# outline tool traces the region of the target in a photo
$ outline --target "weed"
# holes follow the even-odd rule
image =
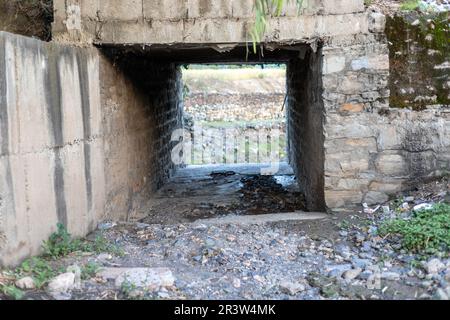
[[[110,244],[106,238],[102,235],[98,235],[93,242],[84,240],[74,239],[62,224],[58,224],[57,231],[50,236],[49,240],[45,241],[43,245],[44,253],[44,257],[58,258],[66,256],[74,252],[80,251],[81,252],[91,252],[98,253],[107,252],[118,255],[123,255],[123,253],[117,246]]]
[[[19,300],[23,298],[24,294],[24,292],[13,285],[0,285],[0,292],[1,292],[8,297],[13,299],[15,300]]]
[[[34,257],[26,260],[22,263],[20,267],[15,270],[16,275],[23,277],[24,275],[31,276],[34,280],[37,288],[42,288],[50,279],[54,277],[57,273],[51,266],[48,261],[38,257]]]
[[[73,240],[70,234],[67,230],[62,224],[57,224],[57,232],[53,233],[49,238],[43,245],[44,253],[43,255],[47,257],[55,258],[67,256],[69,254],[80,249],[80,242],[76,240]]]
[[[398,218],[390,220],[381,225],[379,231],[380,235],[388,237],[399,236],[401,240],[401,244],[403,248],[409,251],[424,254],[433,254],[444,251],[448,251],[450,247],[450,205],[446,204],[435,204],[432,209],[415,212],[410,219],[406,219]]]
[[[96,273],[100,267],[97,263],[93,262],[89,262],[81,268],[81,276],[83,280],[85,280],[94,277]]]
[[[420,5],[420,0],[407,0],[403,1],[400,7],[401,10],[410,11],[417,9]]]

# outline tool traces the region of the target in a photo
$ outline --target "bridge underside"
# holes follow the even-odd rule
[[[244,6],[254,1],[166,1],[140,0],[110,1],[67,0],[55,2],[54,42],[49,43],[0,32],[0,264],[14,264],[26,257],[40,252],[41,244],[55,229],[57,223],[63,223],[74,236],[83,236],[94,229],[99,221],[107,218],[117,220],[134,217],[154,192],[162,187],[177,168],[171,160],[172,132],[182,126],[182,81],[179,65],[186,63],[258,63],[281,62],[287,64],[287,106],[289,159],[305,196],[307,209],[317,211],[344,210],[362,203],[383,203],[389,195],[409,187],[416,180],[436,175],[449,166],[448,149],[448,120],[428,114],[421,115],[389,109],[389,55],[384,30],[384,15],[364,11],[363,0],[315,0],[298,16],[286,12],[269,25],[263,52],[254,53],[246,47],[248,25],[252,19],[252,11]],[[170,6],[184,5],[183,16],[170,16],[180,12]],[[429,145],[438,146],[431,151]]]

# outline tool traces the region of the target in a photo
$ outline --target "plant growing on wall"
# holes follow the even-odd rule
[[[252,28],[249,32],[252,40],[253,46],[253,52],[256,53],[257,51],[257,44],[261,42],[263,36],[264,36],[268,23],[268,19],[273,16],[280,16],[283,8],[285,4],[291,1],[295,1],[297,5],[299,13],[303,4],[303,0],[255,0],[255,22]]]

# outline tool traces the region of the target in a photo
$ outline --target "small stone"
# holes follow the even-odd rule
[[[448,268],[445,273],[444,277],[445,281],[450,282],[450,268]]]
[[[339,235],[343,237],[347,237],[348,236],[348,232],[346,231],[341,231],[340,230]]]
[[[390,207],[388,206],[382,206],[382,211],[385,215],[386,214],[390,213]]]
[[[205,244],[207,247],[211,247],[210,248],[215,246],[216,244],[216,243],[212,238],[208,238],[205,240]]]
[[[159,298],[166,299],[170,298],[170,296],[168,292],[160,291],[159,293],[158,291],[158,296]]]
[[[241,283],[240,279],[236,278],[233,280],[233,287],[235,288],[239,288],[241,287]]]
[[[341,277],[343,273],[351,269],[353,265],[349,264],[343,264],[341,265],[333,265],[329,266],[326,268],[328,272],[328,276],[337,278]]]
[[[36,288],[36,285],[34,279],[30,277],[25,277],[16,281],[15,284],[19,289],[26,290],[31,290]]]
[[[373,191],[369,191],[365,196],[364,201],[366,203],[369,205],[373,205],[380,204],[387,202],[389,199],[388,195],[382,192]]]
[[[370,260],[368,259],[355,258],[353,259],[352,260],[352,265],[356,268],[364,269],[368,266],[372,264]]]
[[[74,284],[74,288],[79,289],[81,288],[81,268],[77,265],[72,265],[67,268],[67,272],[72,272],[75,276]]]
[[[99,223],[98,228],[98,229],[103,231],[106,230],[110,229],[116,226],[117,224],[118,223],[107,221]]]
[[[293,296],[301,292],[305,291],[306,288],[304,284],[296,282],[286,281],[284,281],[280,283],[279,288],[280,286],[280,291],[283,293]]]
[[[359,233],[358,232],[355,236],[356,243],[357,242],[361,243],[366,240],[365,236]]]
[[[101,253],[97,258],[99,261],[104,262],[105,262],[112,259],[113,258],[111,254],[105,253]]]
[[[141,230],[146,229],[150,227],[151,227],[151,225],[144,223],[136,223],[136,229]]]
[[[59,300],[63,300],[70,299],[71,296],[70,293],[74,288],[75,284],[75,274],[72,272],[66,272],[68,273],[61,274],[54,278],[48,283],[47,290],[50,295],[54,298]]]
[[[414,201],[416,199],[412,196],[409,196],[404,199],[405,201],[410,203]]]
[[[413,209],[414,211],[429,210],[433,208],[433,205],[428,203],[421,203],[423,204],[419,204],[413,207]]]
[[[345,280],[352,280],[356,278],[361,274],[362,270],[361,268],[355,268],[357,269],[352,269],[345,272],[343,276]]]
[[[365,280],[369,279],[373,274],[373,272],[369,271],[363,271],[359,276],[360,279]]]
[[[441,272],[441,271],[445,269],[445,266],[439,259],[435,258],[433,259],[432,259],[426,263],[425,268],[428,274],[437,274]]]
[[[128,283],[136,288],[141,288],[155,291],[163,287],[172,287],[176,281],[170,269],[166,268],[102,268],[96,273],[97,277],[107,280],[115,280],[116,287],[120,288],[124,283]]]
[[[449,296],[447,294],[442,288],[438,288],[436,291],[435,295],[436,299],[443,300],[449,300]]]
[[[397,281],[401,279],[400,274],[399,274],[395,272],[382,272],[380,276],[383,279],[390,281]]]

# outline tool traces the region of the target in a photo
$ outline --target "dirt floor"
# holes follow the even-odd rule
[[[238,214],[217,214],[214,208],[222,202],[225,208],[239,199],[247,177],[252,183],[256,167],[233,168],[233,172],[207,168],[184,171],[161,192],[160,203],[154,207],[151,215],[141,222],[116,223],[105,221],[99,225],[99,229],[85,240],[89,243],[103,243],[97,250],[79,250],[57,259],[41,258],[32,267],[0,272],[0,283],[23,285],[27,275],[40,276],[33,268],[38,268],[41,273],[53,270],[52,278],[46,279],[38,289],[24,290],[23,299],[217,299],[306,299],[311,300],[334,299],[450,299],[450,259],[448,252],[427,256],[403,250],[398,242],[387,237],[380,237],[377,230],[383,222],[395,216],[410,219],[409,213],[417,204],[450,202],[450,177],[428,183],[387,203],[350,214],[327,214],[298,212],[254,215],[245,204],[249,200],[240,200],[243,211]],[[275,194],[282,188],[286,192],[298,189],[291,183],[274,185]],[[279,176],[289,181],[290,169],[284,165]],[[202,205],[206,208],[195,214],[191,212]],[[0,293],[0,299],[11,298]]]
[[[300,192],[297,182],[292,170],[288,164],[281,163],[279,172],[273,176],[260,175],[261,169],[269,167],[269,165],[259,164],[251,164],[192,166],[179,170],[171,180],[159,190],[150,202],[146,217],[141,221],[147,223],[159,223],[163,224],[192,222],[198,219],[214,218],[231,214],[238,215],[248,215],[267,214],[283,212],[291,212],[305,209],[303,196]]]

